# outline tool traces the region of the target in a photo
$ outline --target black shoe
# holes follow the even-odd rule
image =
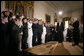
[[[72,46],[75,46],[77,44],[72,44]]]
[[[78,46],[80,44],[75,44]]]

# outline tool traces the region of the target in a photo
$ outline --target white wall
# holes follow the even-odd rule
[[[54,24],[54,13],[50,6],[49,6],[44,2],[46,1],[34,1],[34,18],[42,19],[45,23],[46,22],[45,19],[45,15],[47,14],[51,16],[51,23]]]
[[[80,23],[80,19],[82,15],[83,17],[83,8],[78,8],[80,9],[77,9],[68,13],[67,13],[69,17],[77,17]],[[80,24],[80,32],[82,32],[83,28],[83,24]]]
[[[80,18],[83,14],[83,9],[78,9],[80,10],[77,10],[73,12],[72,13],[72,17],[76,17],[80,19]]]
[[[44,2],[47,2],[45,1],[34,1],[34,18],[42,19],[45,23],[45,14],[47,14],[51,16],[51,23],[54,24],[54,16],[55,10],[53,10],[53,8]],[[83,15],[83,8],[78,8],[80,9],[76,9],[72,11],[70,11],[65,13],[64,11],[63,14],[61,17],[57,16],[57,18],[72,17],[76,17],[80,19],[80,16]]]
[[[77,9],[68,13],[68,16],[75,17],[77,17],[79,20],[83,14],[83,8],[78,8],[80,9]]]
[[[5,1],[1,1],[1,10],[2,12],[5,8]]]

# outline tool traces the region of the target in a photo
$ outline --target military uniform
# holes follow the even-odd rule
[[[32,23],[29,23],[28,21],[28,38],[27,42],[28,44],[28,48],[32,48],[32,38],[33,34],[32,27]]]
[[[34,47],[37,43],[36,39],[37,37],[37,24],[33,23],[32,27],[33,33],[32,44]]]
[[[40,42],[45,43],[45,39],[46,33],[46,28],[47,27],[43,26],[43,31],[41,37],[42,41]]]
[[[52,39],[51,34],[51,28],[48,26],[46,26],[46,30],[47,34],[46,35],[45,42],[47,42],[51,41],[51,37]]]
[[[39,24],[37,26],[37,40],[38,44],[41,44],[42,39],[41,41],[41,37],[43,30],[43,26]]]

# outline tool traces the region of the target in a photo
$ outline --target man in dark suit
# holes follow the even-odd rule
[[[46,26],[46,30],[47,34],[46,35],[45,42],[47,42],[51,41],[52,37],[51,36],[51,29],[49,21]]]
[[[56,37],[57,39],[56,34],[55,27],[56,26],[52,25],[52,32],[51,30],[52,34],[52,40],[55,41],[56,41]]]
[[[61,45],[63,41],[63,37],[64,25],[62,22],[62,19],[58,19],[57,28],[56,27],[57,32],[59,45],[61,46]]]
[[[33,34],[32,42],[32,46],[35,46],[37,43],[36,39],[37,37],[37,26],[38,20],[36,19],[35,18],[32,26]]]
[[[9,19],[8,23],[8,27],[9,37],[10,37],[11,32],[14,22],[12,16],[10,16]]]
[[[3,17],[1,23],[1,38],[0,36],[1,40],[0,38],[1,43],[0,41],[1,45],[1,54],[4,56],[4,55],[8,55],[8,48],[9,40],[8,27],[8,18],[7,17]]]
[[[19,18],[17,18],[14,20],[14,24],[12,28],[11,34],[10,43],[9,48],[10,46],[9,53],[10,55],[14,55],[12,54],[17,55],[18,55],[19,51],[19,37],[20,29],[18,25],[19,23]]]
[[[43,31],[42,20],[40,20],[38,21],[37,30],[37,37],[38,39],[37,40],[38,44],[41,44],[41,36]]]
[[[73,18],[74,23],[73,24],[73,38],[74,44],[71,45],[74,46],[79,44],[79,36],[80,38],[79,34],[80,30],[79,32],[79,20],[78,22],[77,18]]]
[[[22,32],[23,30],[22,41],[22,49],[26,49],[28,47],[27,44],[28,32],[28,28],[27,19],[25,17],[23,20],[23,28]]]

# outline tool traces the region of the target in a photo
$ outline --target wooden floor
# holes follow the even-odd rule
[[[52,45],[53,45],[53,46],[57,44],[57,42],[56,41],[53,41],[43,44],[32,47],[34,48],[29,48],[23,51],[25,51],[28,55],[32,54],[30,55],[83,55],[83,43],[79,43],[81,44],[78,46],[72,46],[72,43],[68,42],[63,42],[63,46],[55,46],[56,48],[51,49]]]
[[[72,43],[66,42],[64,42],[64,47],[69,51],[71,55],[83,55],[83,45],[81,42],[79,46],[72,46]],[[81,46],[82,48],[78,47]]]

